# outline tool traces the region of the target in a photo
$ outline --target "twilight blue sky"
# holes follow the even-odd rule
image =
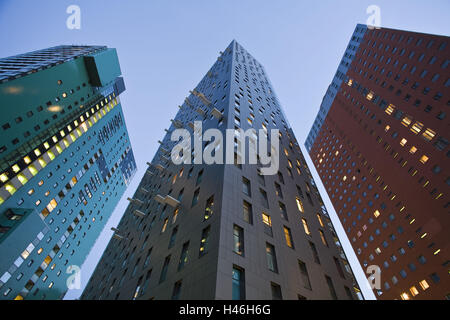
[[[219,52],[235,39],[264,65],[287,117],[305,154],[351,264],[358,279],[364,279],[364,274],[359,264],[303,145],[321,102],[323,96],[335,73],[356,24],[367,21],[366,8],[373,3],[381,8],[381,25],[386,27],[435,34],[450,35],[450,0],[394,0],[291,1],[243,0],[146,0],[108,0],[42,0],[36,1],[14,0],[0,0],[0,58],[62,44],[96,44],[117,48],[119,58],[127,89],[121,96],[129,134],[139,170],[132,183],[123,197],[82,268],[82,286],[86,284],[112,234],[109,227],[117,225],[127,204],[126,197],[132,195],[157,147],[157,140],[162,138],[171,118],[175,116],[177,107],[197,84],[217,58]],[[66,9],[71,3],[81,7],[81,30],[69,30],[66,26]],[[65,297],[70,299],[77,298],[83,290],[71,290]],[[366,298],[373,298],[372,293],[359,281]]]

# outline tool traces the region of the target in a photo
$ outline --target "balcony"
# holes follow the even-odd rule
[[[133,199],[128,197],[127,200],[131,203],[138,206],[142,206],[144,203],[144,202],[138,199]]]
[[[170,206],[175,208],[179,206],[181,202],[169,195],[166,195],[164,198],[162,195],[158,194],[159,195],[156,195],[154,199],[160,203],[162,204],[166,204]]]

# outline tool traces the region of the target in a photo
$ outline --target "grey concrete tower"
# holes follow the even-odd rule
[[[237,41],[232,41],[197,86],[184,101],[169,128],[127,208],[81,298],[86,299],[357,299],[362,297],[346,258],[292,130],[283,112],[263,67]],[[185,128],[193,134],[195,121],[201,121],[203,131],[214,128],[225,134],[226,129],[235,130],[234,143],[234,164],[187,164],[175,165],[171,159],[171,150],[178,141],[171,141],[171,135],[176,128]],[[249,164],[240,148],[236,129],[247,130],[251,128],[264,130],[279,129],[280,153],[270,155],[279,157],[279,173],[272,175],[260,175],[261,164]],[[203,148],[207,145],[220,154],[225,147],[214,141],[201,144]],[[191,157],[200,157],[194,151]]]

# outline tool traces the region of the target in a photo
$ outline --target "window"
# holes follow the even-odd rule
[[[277,265],[275,249],[274,246],[268,243],[266,243],[266,253],[267,263],[268,269],[276,273],[278,273],[278,269]]]
[[[174,286],[172,294],[172,300],[178,300],[180,295],[182,283],[182,280],[178,280],[174,285]]]
[[[252,205],[244,200],[243,203],[243,217],[244,221],[250,224],[252,224]]]
[[[167,217],[164,221],[162,228],[161,233],[164,233],[167,227],[168,222],[168,218]]]
[[[324,245],[324,246],[328,247],[328,244],[324,235],[323,231],[319,229],[320,239],[321,237],[322,242]]]
[[[177,270],[179,271],[182,270],[188,261],[189,245],[189,241],[185,243],[184,242],[180,256],[179,262]]]
[[[275,187],[275,192],[278,197],[283,198],[282,189],[281,191],[281,186],[277,183],[276,182],[274,183]]]
[[[305,233],[308,235],[310,235],[311,234],[308,226],[307,221],[305,218],[302,218],[302,222],[304,229]]]
[[[304,207],[302,201],[297,197],[296,196],[296,201],[298,209],[301,213],[304,213]]]
[[[280,183],[284,184],[284,179],[282,173],[278,171],[278,176]]]
[[[205,220],[209,219],[212,215],[213,214],[214,196],[211,196],[206,202],[205,212],[204,216],[204,220]]]
[[[144,262],[144,267],[147,267],[149,264],[151,256],[152,248],[150,248],[147,253],[146,258]]]
[[[303,261],[299,260],[298,261],[299,268],[300,270],[301,278],[303,282],[304,287],[309,290],[312,290],[311,284],[307,268],[306,264]]]
[[[400,145],[402,146],[406,146],[405,145],[407,142],[408,141],[404,138],[400,141]]]
[[[429,287],[429,285],[426,280],[423,280],[419,282],[419,284],[424,291],[428,289]]]
[[[428,161],[429,158],[425,155],[423,155],[420,159],[419,161],[424,164]]]
[[[418,295],[419,293],[419,292],[415,286],[412,286],[410,289],[411,295],[414,296]]]
[[[195,206],[198,202],[199,195],[200,189],[199,187],[197,190],[195,190],[192,201],[191,207]]]
[[[248,196],[251,197],[251,192],[250,181],[244,177],[242,179],[243,186],[242,184],[243,188],[243,193]]]
[[[319,257],[315,244],[313,242],[309,241],[309,244],[313,254],[314,260],[316,263],[320,264],[320,260]]]
[[[178,231],[178,226],[176,227],[172,230],[172,234],[170,238],[168,249],[172,248],[175,242],[177,233]]]
[[[279,285],[275,283],[271,282],[271,286],[272,298],[274,300],[282,300],[282,293],[280,285]]]
[[[267,193],[262,189],[260,189],[261,203],[264,207],[269,208],[268,198],[267,197]]]
[[[174,224],[176,222],[178,214],[179,214],[179,208],[176,208],[173,213],[172,224]]]
[[[437,273],[432,273],[430,276],[430,277],[433,281],[434,283],[438,283],[440,282],[440,278]]]
[[[263,211],[262,215],[262,219],[264,226],[264,232],[269,235],[272,236],[272,230],[271,217],[265,213]]]
[[[245,300],[245,273],[244,269],[241,268],[236,266],[233,266],[232,275],[232,300]]]
[[[427,128],[422,135],[425,140],[430,141],[433,139],[436,134],[436,132],[435,132],[429,128]]]
[[[201,239],[199,253],[199,257],[200,257],[207,253],[209,237],[210,230],[210,226],[206,227],[208,228],[203,229]]]
[[[423,124],[419,122],[415,122],[411,128],[410,130],[415,134],[421,133],[419,132],[422,130],[423,126]]]
[[[377,218],[381,215],[380,214],[379,210],[375,210],[374,214],[375,218]]]
[[[410,300],[410,299],[409,295],[405,292],[404,292],[400,295],[402,300]]]
[[[337,269],[340,276],[345,279],[344,273],[338,258],[334,257],[333,258],[333,259],[335,263]]]
[[[170,262],[171,255],[170,257],[170,255],[165,258],[162,270],[160,276],[159,283],[162,283],[166,278],[167,273]]]
[[[326,280],[330,293],[331,296],[333,300],[337,300],[337,296],[332,280],[329,276],[325,275]]]
[[[288,221],[288,217],[286,208],[284,204],[280,202],[279,203],[279,207],[281,216],[284,220]]]
[[[284,226],[283,228],[284,232],[285,240],[288,247],[293,248],[294,248],[294,245],[292,237],[291,231],[288,227]]]
[[[233,238],[234,242],[233,251],[238,254],[242,256],[244,255],[244,229],[236,225],[234,225],[233,230]]]
[[[196,182],[196,186],[200,184],[202,180],[203,170],[203,168],[198,174]]]

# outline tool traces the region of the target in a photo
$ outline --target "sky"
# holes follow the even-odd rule
[[[131,0],[127,1],[113,0],[43,0],[37,1],[15,0],[0,0],[0,58],[63,44],[104,45],[117,49],[122,72],[127,89],[120,95],[126,122],[138,169],[134,179],[123,196],[81,269],[82,288],[70,290],[64,299],[74,299],[79,297],[112,235],[110,228],[117,225],[128,203],[126,198],[132,196],[158,146],[157,141],[164,137],[164,128],[168,128],[177,111],[177,107],[202,78],[229,43],[235,39],[264,66],[284,111],[306,158],[363,293],[366,299],[374,299],[373,293],[364,285],[365,275],[361,268],[303,144],[313,123],[323,97],[335,73],[357,23],[366,23],[369,16],[365,10],[371,5],[377,5],[380,9],[382,27],[442,35],[450,35],[450,0],[397,0],[393,1],[377,0],[323,0],[319,1],[287,0],[272,1],[264,0]],[[67,29],[66,21],[69,15],[65,10],[71,5],[79,5],[81,12],[81,29]]]

